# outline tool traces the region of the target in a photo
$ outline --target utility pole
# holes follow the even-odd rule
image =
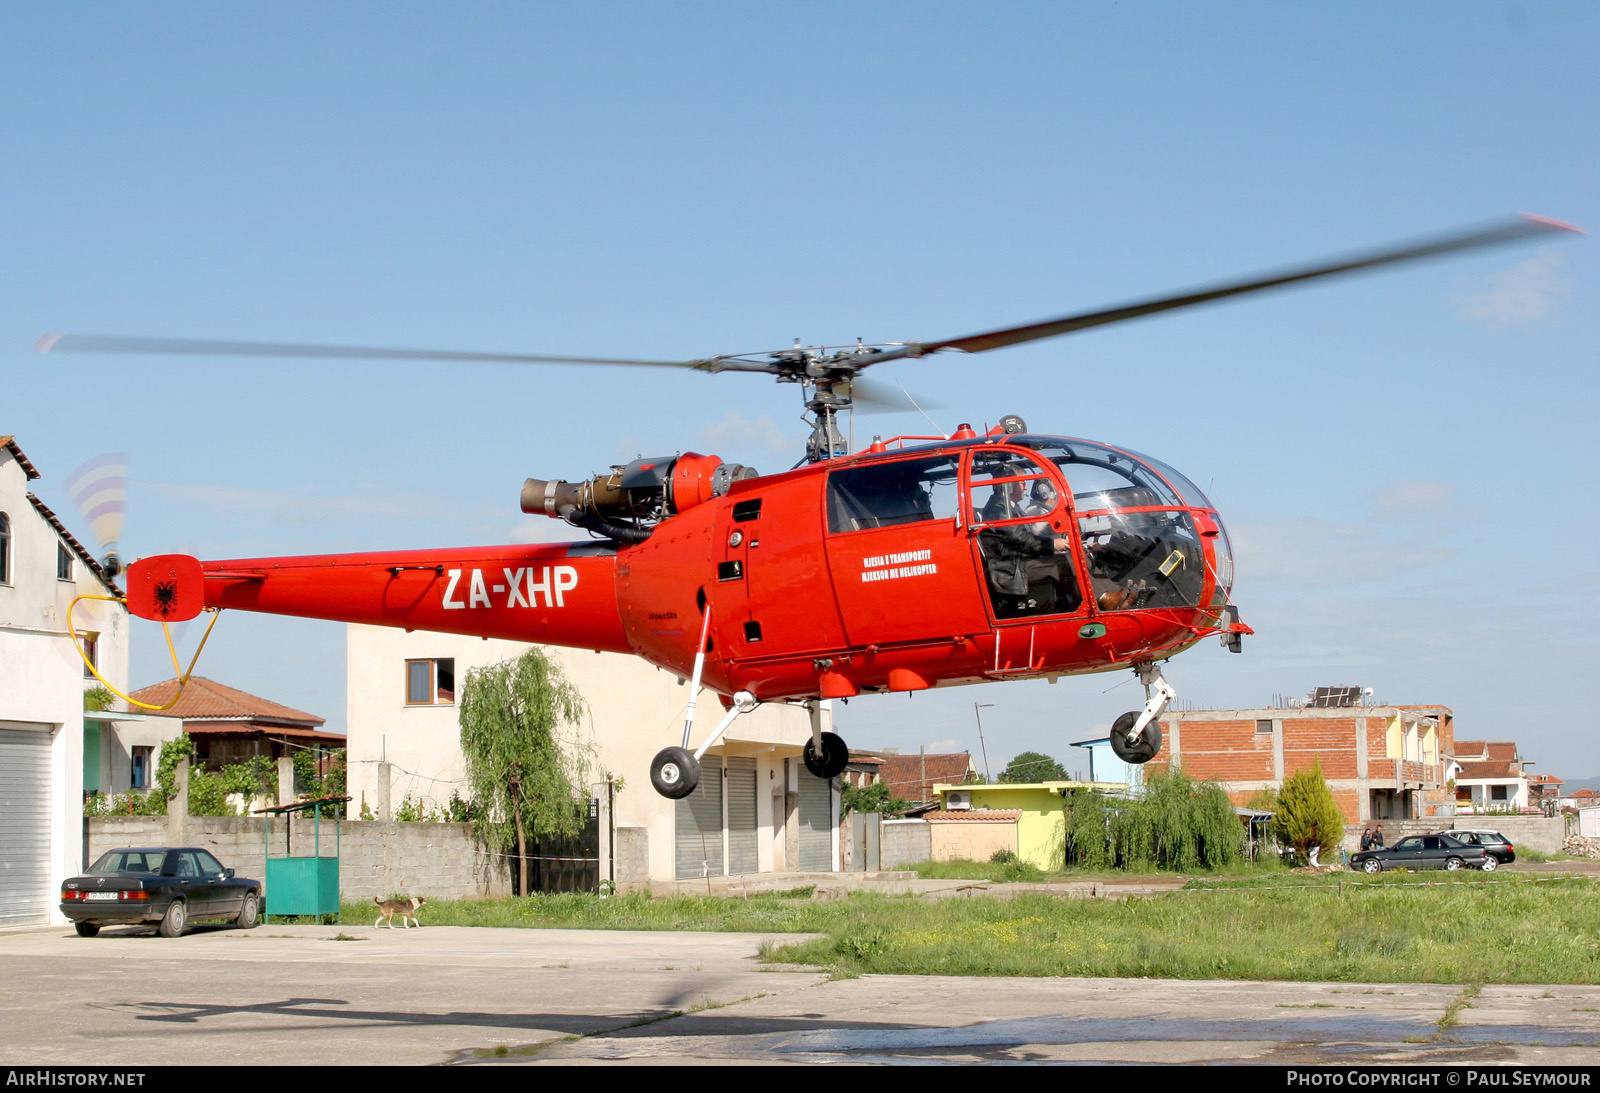
[[[981,719],[981,708],[992,707],[994,703],[974,703],[975,716],[980,737],[980,746],[984,761],[984,768],[985,782],[993,785],[988,761]]]

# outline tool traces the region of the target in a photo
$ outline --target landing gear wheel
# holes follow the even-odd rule
[[[1123,762],[1138,765],[1144,764],[1154,757],[1160,749],[1162,738],[1159,722],[1153,720],[1147,725],[1136,742],[1130,745],[1127,738],[1128,733],[1141,715],[1141,711],[1128,711],[1116,719],[1110,734],[1110,743],[1113,751]]]
[[[243,899],[240,912],[235,921],[236,925],[242,929],[253,929],[259,922],[259,905],[257,895],[253,892],[247,892]]]
[[[1498,868],[1499,863],[1497,858],[1489,854],[1485,859],[1481,869],[1485,872],[1493,871]]]
[[[1376,874],[1382,872],[1382,864],[1378,860],[1369,858],[1363,862],[1361,867],[1367,874]]]
[[[651,778],[653,786],[660,795],[669,799],[681,799],[692,793],[697,786],[700,778],[700,764],[690,751],[680,747],[667,747],[656,754],[651,765]]]
[[[157,929],[161,937],[174,938],[181,936],[186,926],[186,907],[183,901],[174,899],[170,904]]]
[[[849,751],[842,738],[831,732],[820,733],[822,748],[820,756],[809,739],[804,748],[804,762],[809,772],[818,778],[829,779],[836,777],[844,771],[849,761]]]
[[[81,937],[95,937],[100,931],[100,925],[88,922],[79,922],[74,924],[77,935]]]

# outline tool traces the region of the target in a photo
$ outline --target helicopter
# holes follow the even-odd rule
[[[811,431],[802,460],[771,475],[692,451],[636,460],[580,481],[528,478],[521,491],[520,508],[590,532],[589,541],[205,561],[174,553],[135,560],[126,571],[128,609],[137,617],[170,624],[229,609],[490,637],[636,655],[691,682],[681,745],[660,750],[651,764],[652,785],[665,798],[687,797],[699,784],[700,760],[736,719],[766,702],[799,703],[811,714],[804,764],[817,778],[835,778],[850,760],[845,741],[821,728],[823,701],[972,683],[1133,670],[1147,702],[1115,719],[1109,744],[1125,763],[1147,763],[1161,748],[1159,718],[1176,695],[1160,664],[1211,635],[1234,653],[1251,633],[1231,599],[1234,557],[1221,514],[1194,482],[1166,463],[1123,446],[1035,432],[1016,414],[980,431],[965,423],[950,435],[880,438],[852,453],[838,421],[857,402],[883,401],[860,375],[869,366],[946,352],[982,352],[1317,279],[1579,229],[1527,214],[1508,221],[1111,307],[939,341],[803,347],[672,361],[48,333],[37,351],[666,367],[711,373],[756,372],[801,387]],[[691,750],[700,687],[712,689],[725,709],[721,721]]]

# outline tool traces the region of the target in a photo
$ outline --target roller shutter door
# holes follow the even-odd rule
[[[832,780],[818,778],[802,768],[798,776],[799,790],[798,816],[799,828],[799,870],[806,872],[826,872],[832,870],[832,850],[836,838],[832,805]]]
[[[717,757],[709,757],[710,762],[703,766],[700,781],[694,792],[676,802],[675,825],[675,855],[676,877],[681,880],[724,875],[723,816],[723,781],[720,766],[709,765],[720,761]]]
[[[51,735],[42,725],[35,731],[0,728],[0,928],[33,925],[48,925],[53,893],[49,884]]]
[[[727,814],[728,828],[729,874],[755,873],[759,871],[756,792],[757,774],[755,757],[726,757]]]

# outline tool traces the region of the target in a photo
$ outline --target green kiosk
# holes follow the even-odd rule
[[[264,921],[270,921],[270,916],[338,914],[340,907],[340,841],[341,831],[338,808],[331,811],[334,824],[333,855],[325,856],[322,851],[320,824],[322,809],[349,802],[350,796],[337,796],[254,810],[265,817],[266,899],[262,909]],[[311,854],[294,855],[292,844],[292,814],[313,812],[313,832]],[[285,838],[283,855],[273,856],[271,832],[275,816],[283,816]]]

